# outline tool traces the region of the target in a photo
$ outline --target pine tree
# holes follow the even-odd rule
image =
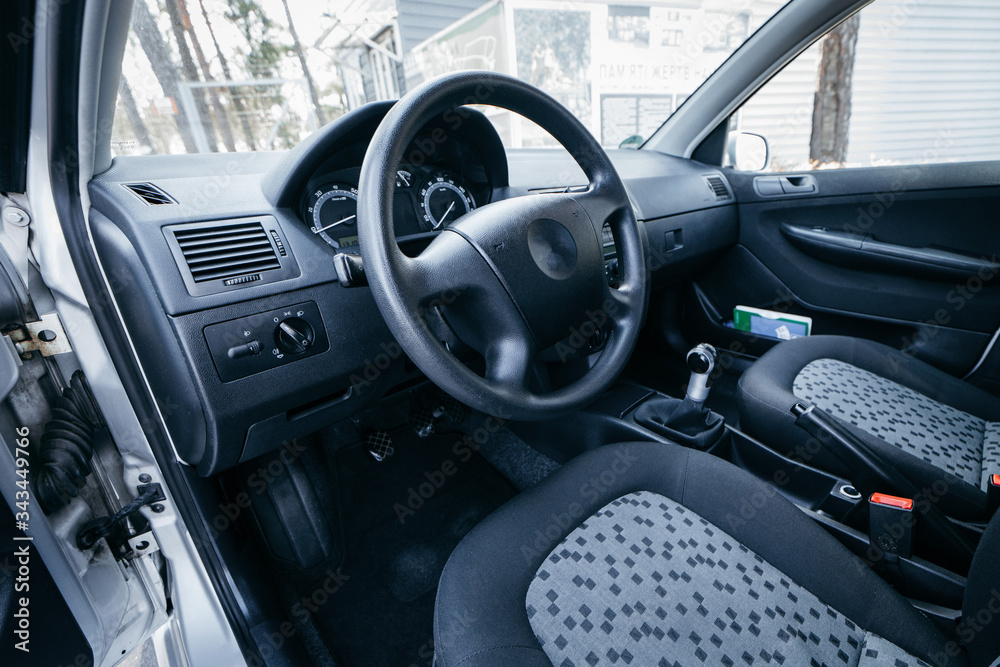
[[[295,28],[288,2],[288,0],[282,0],[290,33],[293,41],[293,48],[296,54],[308,86],[310,97],[315,110],[316,116],[320,126],[327,124],[325,117],[319,98],[318,89],[309,69],[307,63],[306,55]]]
[[[214,82],[209,63],[206,58],[197,35],[193,27],[186,4],[186,0],[176,0],[178,10],[186,33],[205,82]],[[228,151],[232,152],[236,150],[235,143],[225,104],[222,97],[216,88],[214,93],[208,92],[213,89],[205,89],[206,96],[212,107],[214,119],[220,131],[224,143]]]
[[[860,16],[856,14],[829,33],[822,43],[818,86],[814,98],[810,144],[810,164],[817,165],[846,162],[847,157],[852,98],[852,84]]]
[[[183,19],[181,15],[177,0],[165,0],[166,6],[181,62],[181,68],[188,82],[199,82],[200,78],[187,42]],[[204,88],[196,88],[191,91],[208,146],[210,152],[218,152],[218,146],[209,108],[210,104],[206,98]]]
[[[168,48],[162,37],[158,26],[145,0],[137,0],[134,5],[133,14],[134,31],[144,52],[152,67],[155,76],[165,96],[173,100],[177,110],[174,116],[183,143],[187,152],[194,153],[197,149],[186,113],[181,105],[176,103],[179,98],[179,77]]]
[[[247,108],[242,94],[237,87],[230,87],[231,99],[248,145],[251,151],[257,150],[254,134],[247,115]],[[219,44],[209,15],[203,0],[199,0],[201,11],[213,43],[214,48],[224,76],[227,81],[234,81],[232,73],[227,59]]]

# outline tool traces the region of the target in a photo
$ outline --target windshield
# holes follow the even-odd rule
[[[395,99],[432,77],[459,70],[483,69],[509,73],[540,87],[570,109],[606,147],[638,146],[752,33],[787,0],[679,0],[633,4],[582,1],[506,0],[337,0],[307,3],[288,0],[135,0],[115,118],[112,145],[114,155],[273,150],[291,148],[322,125],[368,102]],[[497,109],[485,108],[508,148],[553,146],[555,141],[530,122]]]

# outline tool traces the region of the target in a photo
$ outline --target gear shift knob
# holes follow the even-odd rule
[[[691,349],[686,356],[686,362],[691,372],[686,394],[687,398],[699,404],[704,402],[708,397],[710,390],[711,374],[715,367],[717,356],[717,352],[713,346],[702,343]]]

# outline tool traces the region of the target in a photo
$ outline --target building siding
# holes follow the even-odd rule
[[[486,3],[487,0],[397,0],[398,23],[404,52],[408,52],[416,46]]]
[[[849,166],[1000,159],[1000,3],[989,0],[959,0],[951,2],[923,0],[879,0],[862,10],[853,80],[852,105],[847,160]],[[812,110],[820,51],[815,45],[794,60],[743,107],[739,117],[740,129],[763,134],[768,140],[776,169],[801,169],[807,167]]]

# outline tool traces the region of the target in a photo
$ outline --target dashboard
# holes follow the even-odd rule
[[[290,151],[277,153],[210,154],[119,158],[91,182],[89,223],[96,251],[133,346],[180,458],[208,476],[279,447],[281,443],[355,415],[423,378],[389,333],[368,288],[338,285],[336,255],[360,256],[356,219],[360,170],[371,138],[392,103],[369,104],[330,123]],[[584,189],[588,182],[567,152],[560,150],[506,150],[489,120],[476,110],[464,108],[429,122],[407,149],[394,175],[393,213],[396,236],[403,251],[414,255],[443,229],[469,211],[506,198]],[[738,241],[737,205],[722,170],[649,151],[611,151],[611,156],[628,190],[643,233],[653,287],[689,279],[705,262],[724,253]],[[614,238],[604,238],[607,260],[614,263]]]

